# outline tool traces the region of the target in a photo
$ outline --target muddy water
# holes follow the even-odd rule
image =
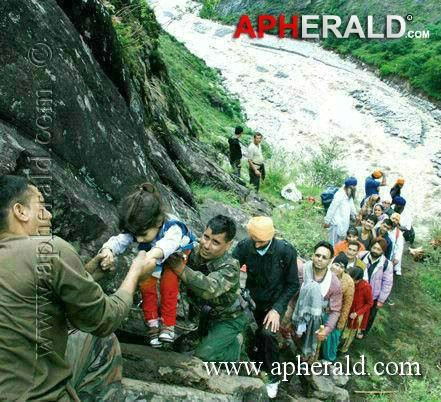
[[[194,3],[191,11],[185,9],[189,2],[182,0],[150,1],[163,28],[186,45],[191,52],[204,60],[210,66],[220,69],[227,89],[238,95],[247,115],[249,126],[264,133],[265,139],[273,145],[301,156],[316,148],[323,141],[337,141],[347,148],[343,163],[362,185],[365,177],[373,170],[379,168],[387,174],[388,182],[392,185],[397,177],[402,176],[407,180],[402,194],[408,201],[408,205],[415,213],[414,218],[421,230],[426,227],[425,222],[435,216],[441,217],[441,168],[441,156],[441,111],[425,100],[403,93],[377,78],[374,74],[351,62],[345,60],[313,43],[267,36],[263,39],[233,38],[234,28],[199,18]],[[361,184],[358,189],[363,192]]]

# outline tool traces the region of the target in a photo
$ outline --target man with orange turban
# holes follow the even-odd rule
[[[401,196],[401,190],[404,185],[404,178],[400,177],[396,180],[396,181],[395,185],[391,188],[390,193],[392,199],[394,199],[396,197]]]
[[[247,269],[246,287],[250,292],[252,298],[256,304],[256,308],[253,312],[258,325],[255,342],[257,349],[255,357],[258,361],[262,361],[270,374],[274,362],[280,362],[279,348],[276,334],[279,330],[281,317],[283,317],[289,301],[299,288],[299,283],[297,263],[297,253],[294,247],[286,241],[275,238],[275,229],[271,217],[259,216],[250,219],[246,227],[250,237],[239,242],[233,253],[234,257],[239,260],[241,266],[246,265]],[[273,399],[276,395],[280,381],[278,376],[270,375],[270,381],[267,385],[268,396]]]
[[[363,205],[365,200],[370,196],[374,194],[379,194],[379,187],[381,186],[385,186],[386,184],[386,178],[385,174],[381,171],[379,170],[375,170],[371,175],[366,178],[365,183],[365,197],[362,202],[361,207]],[[379,181],[380,177],[383,180]]]

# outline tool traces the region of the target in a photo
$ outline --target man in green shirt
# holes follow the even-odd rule
[[[239,276],[240,270],[238,261],[233,258],[228,251],[232,244],[236,231],[235,222],[230,218],[222,215],[218,215],[209,221],[199,243],[199,247],[190,254],[187,264],[182,261],[178,261],[174,264],[176,272],[187,289],[191,308],[199,321],[200,331],[204,326],[208,330],[208,334],[202,333],[203,337],[195,352],[195,356],[205,361],[222,362],[234,362],[239,361],[244,332],[250,322],[241,305]]]
[[[127,315],[132,304],[132,299],[139,282],[146,279],[154,269],[155,261],[145,259],[145,253],[141,251],[133,262],[123,283],[113,295],[107,297],[89,272],[95,275],[102,274],[99,256],[93,259],[85,269],[75,250],[65,241],[51,234],[51,215],[45,207],[45,202],[42,193],[24,178],[15,176],[2,176],[0,180],[0,393],[1,400],[33,400],[37,401],[70,400],[88,400],[108,395],[109,389],[121,381],[121,359],[119,346],[113,332]],[[68,321],[77,331],[68,338]]]

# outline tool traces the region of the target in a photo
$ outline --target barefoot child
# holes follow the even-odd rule
[[[120,228],[123,233],[112,237],[103,245],[102,251],[106,256],[103,261],[104,266],[113,264],[113,257],[125,252],[130,244],[137,242],[139,250],[147,250],[147,256],[156,260],[156,267],[150,279],[140,285],[142,297],[142,305],[145,321],[149,329],[149,344],[154,347],[161,347],[161,342],[174,342],[174,327],[176,323],[176,316],[177,298],[179,290],[179,281],[175,273],[164,264],[170,255],[177,252],[188,252],[195,247],[196,238],[186,225],[165,212],[163,204],[159,194],[155,187],[149,183],[145,183],[136,191],[125,198],[122,202],[120,208]],[[161,315],[159,319],[158,313],[157,281],[160,277]],[[160,318],[162,322],[162,326],[160,330]]]

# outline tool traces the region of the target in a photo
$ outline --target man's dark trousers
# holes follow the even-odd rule
[[[254,171],[255,170],[250,167],[249,168],[250,184],[254,186],[257,192],[259,191],[260,185],[260,176],[257,176]],[[259,171],[261,170],[259,169],[258,169]]]
[[[273,365],[275,362],[280,363],[280,354],[276,333],[271,332],[271,328],[266,329],[263,323],[264,319],[268,312],[269,311],[255,310],[253,313],[258,326],[255,336],[254,345],[252,345],[258,349],[252,355],[255,362],[263,362],[263,366],[267,371],[271,379],[278,380],[278,376],[274,376],[270,374],[272,369],[275,367]]]

